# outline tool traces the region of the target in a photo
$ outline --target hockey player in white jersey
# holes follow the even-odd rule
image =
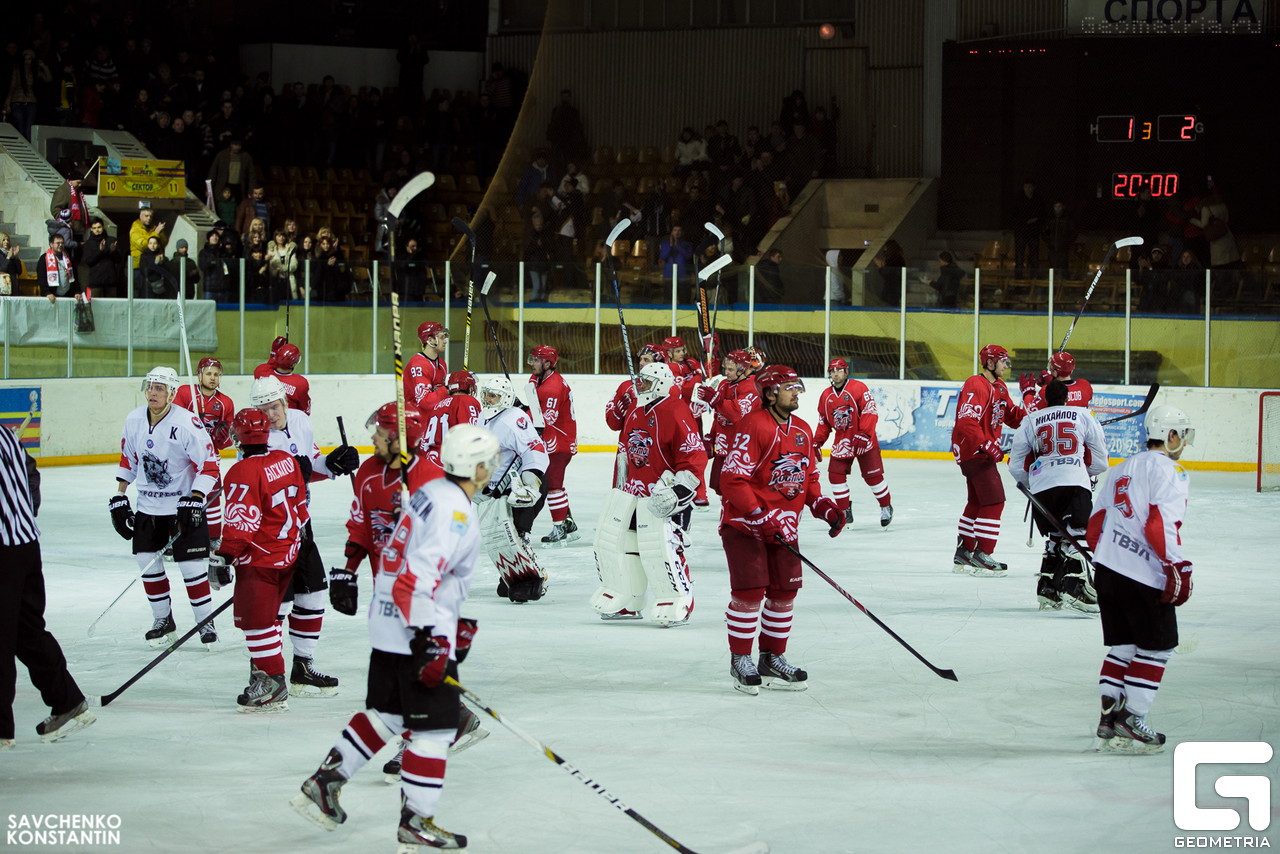
[[[295,697],[336,695],[339,679],[318,671],[313,666],[314,653],[318,643],[327,601],[327,584],[325,566],[317,549],[308,521],[290,587],[281,608],[288,608],[289,633],[293,652],[293,661],[290,676],[290,694]],[[251,389],[251,405],[266,413],[271,422],[268,450],[280,449],[304,460],[304,474],[310,482],[353,473],[359,466],[359,457],[354,448],[344,444],[324,456],[316,444],[310,416],[298,409],[289,408],[286,400],[288,390],[274,375],[254,379]]]
[[[1188,502],[1188,477],[1177,461],[1196,434],[1188,415],[1173,406],[1154,406],[1146,417],[1147,449],[1110,469],[1097,492],[1086,536],[1094,557],[1104,645],[1108,647],[1099,678],[1102,712],[1097,731],[1099,749],[1148,754],[1162,751],[1167,737],[1148,726],[1146,718],[1160,684],[1166,664],[1178,642],[1176,608],[1186,603],[1192,594],[1192,564],[1183,554],[1180,533]]]
[[[549,461],[545,445],[526,413],[514,405],[516,397],[512,383],[502,375],[479,378],[478,393],[482,408],[481,423],[495,435],[501,448],[496,475],[476,501],[485,549],[501,575],[497,593],[515,604],[538,600],[544,592],[546,576],[537,561],[530,542],[530,531],[547,497],[546,473]]]
[[[412,734],[401,764],[402,809],[397,837],[401,854],[438,849],[463,850],[468,844],[465,836],[444,830],[434,823],[443,788],[449,748],[459,722],[459,690],[443,682],[446,676],[456,679],[473,637],[476,623],[459,615],[474,578],[481,540],[473,499],[499,469],[497,440],[489,430],[465,423],[448,431],[439,450],[445,476],[427,482],[414,493],[382,553],[369,614],[371,650],[366,710],[354,714],[314,775],[306,779],[291,803],[300,814],[331,831],[348,818],[339,801],[341,789],[396,733],[407,730]]]
[[[152,626],[145,634],[146,642],[155,647],[168,646],[176,637],[168,579],[161,556],[170,538],[176,536],[172,544],[174,559],[182,574],[196,622],[203,620],[213,611],[206,563],[209,551],[208,528],[204,518],[205,497],[214,486],[218,473],[218,455],[200,419],[191,411],[171,404],[180,382],[174,368],[158,366],[146,375],[143,385],[147,403],[129,413],[123,426],[116,492],[108,501],[113,526],[120,536],[131,541],[154,618]],[[201,641],[207,644],[218,640],[212,621],[201,628]],[[131,483],[137,488],[138,512],[134,514],[125,491]]]
[[[1042,407],[1027,415],[1015,433],[1008,465],[1015,480],[1027,488],[1078,540],[1084,535],[1091,503],[1090,478],[1105,472],[1108,466],[1108,453],[1102,428],[1087,408],[1068,405],[1068,387],[1062,380],[1054,379],[1044,387]],[[1046,541],[1037,583],[1037,596],[1041,610],[1060,608],[1064,605],[1081,613],[1096,614],[1098,610],[1096,595],[1086,559],[1044,516],[1038,508],[1033,508],[1035,523]]]

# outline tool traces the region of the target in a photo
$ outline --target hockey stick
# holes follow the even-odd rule
[[[468,274],[468,282],[467,305],[465,320],[464,346],[463,357],[463,370],[469,370],[469,348],[473,313],[474,291],[475,243],[475,235],[467,223],[460,218],[456,217],[452,219],[452,226],[466,236],[469,244],[470,254],[470,266]]]
[[[1151,385],[1144,400],[1138,409],[1130,413],[1108,419],[1098,423],[1102,426],[1108,425],[1140,416],[1145,415],[1152,404],[1160,388],[1160,384],[1158,382]]]
[[[411,452],[408,446],[406,427],[406,407],[403,380],[404,366],[401,339],[401,323],[398,295],[393,288],[391,295],[391,306],[393,339],[394,379],[396,391],[397,424],[400,466],[400,496],[402,508],[407,506],[409,497],[408,474]]]
[[[445,683],[458,689],[466,700],[478,711],[485,713],[525,742],[559,766],[576,779],[672,848],[684,854],[697,854],[622,802],[619,798],[608,791],[600,784],[589,778],[546,745],[485,704],[481,698],[473,693],[451,676],[445,676]],[[727,854],[768,854],[768,845],[761,841],[737,848]]]
[[[1076,324],[1080,318],[1105,269],[1120,247],[1140,245],[1145,241],[1139,236],[1131,236],[1116,241],[1108,250],[1084,296],[1082,303],[1071,323],[1057,352],[1063,352]]]
[[[611,250],[608,256],[608,264],[610,268],[619,318],[621,335],[623,340],[624,350],[628,372],[632,381],[633,389],[637,399],[639,395],[636,374],[630,345],[628,332],[624,317],[617,273],[617,261],[612,252],[612,248],[621,235],[631,224],[630,220],[624,218],[616,224],[606,239],[606,245]]]
[[[500,365],[506,379],[510,382],[511,378],[490,312],[487,298],[489,291],[496,280],[496,274],[491,270],[487,275],[480,292],[480,297],[488,328],[495,345]]]
[[[1018,483],[1017,487],[1029,500],[1047,521],[1087,559],[1092,566],[1093,556],[1091,550],[1077,539],[1056,516],[1047,509],[1024,484]]]
[[[192,370],[192,366],[188,343],[184,308],[185,294],[180,292],[177,299],[177,307],[180,329],[180,345],[185,364],[186,372],[191,379],[191,389],[192,403],[198,417],[201,413],[200,397],[195,376]],[[185,263],[183,269],[185,279]],[[182,286],[180,282],[180,291]]]
[[[151,561],[136,575],[130,581],[122,591],[90,625],[87,630],[87,637],[94,637],[96,626],[106,615],[125,595],[140,578],[146,575],[176,542],[182,531],[176,531],[155,555]],[[220,491],[221,487],[216,487],[206,496],[205,505],[206,510],[214,498]]]
[[[203,627],[209,624],[221,613],[234,603],[234,596],[232,596],[179,638],[168,646],[164,651],[113,692],[102,696],[86,695],[86,699],[91,707],[97,708],[107,706],[147,673],[153,669],[192,637]]]
[[[802,554],[796,548],[779,537],[779,541],[806,565],[813,570],[824,580],[919,660],[940,677],[953,681],[959,681],[953,670],[939,668],[930,662],[864,606],[830,577]]]

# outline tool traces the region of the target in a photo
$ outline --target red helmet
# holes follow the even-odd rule
[[[370,417],[366,423],[366,427],[378,426],[384,428],[388,433],[388,441],[395,440],[398,436],[398,426],[397,405],[395,400],[381,405]],[[425,427],[418,409],[410,403],[406,403],[404,408],[405,422],[410,447],[414,447],[421,441]]]
[[[417,331],[419,340],[422,344],[426,344],[428,340],[435,337],[441,333],[445,333],[447,336],[447,331],[443,325],[437,322],[429,321],[420,324]]]
[[[662,345],[668,352],[676,349],[687,348],[681,337],[675,336],[669,336],[663,340]]]
[[[1009,352],[1003,347],[998,345],[990,344],[982,348],[979,355],[980,359],[980,366],[985,368],[988,361],[993,360],[1009,359]]]
[[[288,343],[288,338],[285,336],[277,336],[272,343],[270,350],[271,356],[274,357],[282,345]]]
[[[1050,359],[1049,363],[1054,373],[1059,377],[1068,377],[1074,372],[1075,366],[1075,359],[1070,353],[1064,351],[1053,354]]]
[[[724,358],[727,361],[731,361],[744,369],[750,367],[751,357],[748,351],[744,349],[736,349],[729,352]]]
[[[458,392],[462,392],[474,395],[477,385],[475,376],[472,372],[465,370],[451,372],[446,379],[446,387],[449,393]]]
[[[765,352],[759,347],[752,346],[747,348],[747,352],[750,360],[750,367],[754,370],[759,370],[765,366],[767,359]]]
[[[530,354],[530,364],[533,359],[538,359],[548,363],[551,368],[555,368],[558,362],[559,356],[558,351],[554,347],[547,345],[541,345],[533,348]]]
[[[222,363],[216,357],[205,357],[198,362],[197,374],[202,372],[208,367],[216,367],[221,371],[223,368]]]
[[[244,408],[235,415],[232,423],[232,427],[237,440],[240,445],[261,445],[267,443],[271,429],[270,419],[264,411],[254,408]]]
[[[300,361],[301,353],[297,346],[289,343],[285,343],[277,350],[272,359],[272,362],[276,367],[284,369],[292,369]]]
[[[827,372],[829,373],[833,371],[840,370],[847,372],[849,368],[848,363],[844,358],[835,358],[830,361],[827,367]]]
[[[668,362],[668,353],[664,346],[656,343],[646,343],[640,348],[639,355],[650,354],[655,362]]]
[[[759,373],[755,378],[756,386],[763,396],[764,389],[771,388],[777,388],[795,383],[799,384],[799,390],[803,391],[804,386],[795,370],[785,365],[770,365]]]

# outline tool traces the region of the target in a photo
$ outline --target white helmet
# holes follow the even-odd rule
[[[1145,423],[1148,439],[1161,442],[1166,442],[1170,431],[1177,432],[1183,442],[1188,445],[1193,445],[1195,431],[1187,414],[1176,407],[1166,404],[1155,406],[1146,414]]]
[[[636,385],[638,402],[643,406],[667,396],[674,383],[674,376],[669,365],[662,362],[653,362],[641,368],[637,375]]]
[[[175,369],[167,366],[159,366],[154,368],[145,376],[142,388],[145,391],[148,385],[155,383],[167,385],[173,394],[181,384]]]
[[[494,434],[488,429],[474,424],[464,423],[453,426],[445,435],[439,453],[442,467],[447,474],[465,478],[473,478],[478,464],[485,464],[491,473],[496,468],[499,451],[499,443]]]
[[[478,383],[477,394],[482,406],[482,415],[487,419],[512,406],[515,400],[515,389],[511,382],[505,376],[491,375],[480,379]],[[497,402],[491,403],[485,398],[491,395],[499,397]]]
[[[251,387],[251,402],[253,406],[258,407],[266,405],[277,400],[287,400],[287,389],[279,379],[273,375],[268,375],[253,380]]]

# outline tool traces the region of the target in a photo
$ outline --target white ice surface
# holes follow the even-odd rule
[[[990,852],[1163,851],[1172,849],[1172,752],[1141,758],[1092,752],[1102,645],[1097,619],[1037,610],[1033,586],[1040,548],[1027,549],[1021,500],[1009,500],[997,556],[1011,565],[1007,579],[980,579],[951,573],[956,520],[964,500],[964,482],[951,462],[887,460],[897,516],[884,532],[868,489],[853,478],[856,521],[834,542],[812,518],[802,527],[801,549],[933,663],[957,671],[958,684],[937,677],[813,573],[806,574],[787,655],[810,671],[809,691],[745,696],[730,689],[724,615],[728,577],[712,514],[694,515],[692,561],[698,604],[690,625],[665,631],[646,623],[602,624],[586,603],[596,584],[590,541],[611,471],[611,454],[585,454],[568,469],[569,499],[585,536],[570,548],[541,552],[552,583],[543,601],[516,607],[494,596],[496,573],[485,559],[468,610],[481,627],[462,679],[472,690],[681,843],[706,854],[765,839],[774,852]],[[382,754],[342,790],[349,821],[331,834],[299,818],[287,804],[363,702],[368,647],[364,619],[328,612],[316,664],[343,680],[336,699],[291,699],[288,714],[250,717],[235,711],[248,669],[241,636],[226,617],[217,624],[223,639],[210,654],[191,641],[103,710],[95,726],[52,746],[39,743],[33,726],[48,713],[19,666],[16,748],[0,754],[0,817],[50,813],[119,814],[124,852],[393,852],[399,790],[382,782]],[[1280,495],[1255,495],[1252,474],[1191,472],[1191,508],[1183,539],[1195,567],[1195,595],[1179,613],[1184,649],[1172,658],[1150,719],[1174,743],[1186,740],[1263,740],[1280,747],[1277,535]],[[85,629],[137,571],[127,545],[113,533],[105,504],[114,487],[112,466],[44,469],[43,550],[49,592],[48,621],[85,693],[110,693],[156,655],[141,639],[152,618],[138,584],[87,638]],[[493,721],[490,738],[450,762],[438,823],[469,836],[475,852],[659,852],[663,843]],[[347,480],[315,486],[313,510],[321,553],[330,565],[340,563],[350,488]],[[169,566],[180,632],[193,624],[175,567]],[[1199,783],[1201,805],[1230,805],[1215,795],[1207,772]],[[361,605],[368,602],[368,574],[361,574]],[[544,513],[534,538],[551,528]]]

